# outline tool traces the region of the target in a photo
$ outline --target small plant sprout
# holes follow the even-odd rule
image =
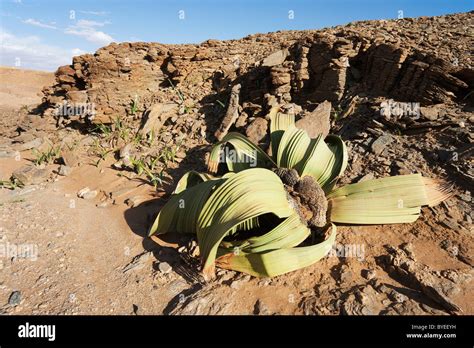
[[[135,94],[135,98],[131,100],[130,107],[130,114],[134,116],[136,115],[139,110],[138,107],[138,96],[136,95]]]
[[[101,161],[105,161],[109,153],[113,152],[115,150],[108,148],[104,147],[100,142],[100,140],[96,138],[95,140],[94,138],[94,144],[92,145],[93,149],[93,154],[98,157],[98,159],[94,164],[94,166],[98,167]]]
[[[135,172],[139,175],[145,174],[150,183],[154,186],[155,190],[158,186],[163,184],[164,174],[164,169],[162,169],[157,173],[156,171],[159,157],[153,157],[149,156],[145,158],[131,159],[131,161],[134,167]]]
[[[50,146],[49,148],[43,151],[38,150],[33,148],[32,152],[35,157],[34,163],[37,165],[48,164],[50,164],[54,162],[59,156],[61,149],[60,145],[56,147],[54,146]]]
[[[176,88],[172,81],[168,78],[168,81],[173,89],[176,93],[180,101],[179,105],[184,104],[184,97],[180,90]]]
[[[11,180],[0,180],[0,188],[4,188],[14,190],[20,187],[22,187],[22,184],[15,179],[13,178],[9,179]]]
[[[226,106],[222,101],[218,100],[215,101],[224,109],[226,108]]]

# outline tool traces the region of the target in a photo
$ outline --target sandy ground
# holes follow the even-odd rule
[[[15,108],[37,104],[41,102],[41,87],[54,83],[54,73],[40,71],[19,69],[7,67],[0,67],[0,105],[3,107]]]

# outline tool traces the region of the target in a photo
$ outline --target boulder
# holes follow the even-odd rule
[[[267,134],[268,126],[268,121],[264,118],[258,117],[260,118],[257,118],[250,124],[246,130],[246,134],[249,139],[255,144],[258,144],[264,140]]]
[[[154,105],[148,110],[144,114],[141,127],[139,132],[142,134],[146,134],[152,131],[158,132],[166,121],[166,120],[174,115],[178,113],[178,105],[174,103],[159,103]]]
[[[296,127],[305,130],[311,138],[316,138],[319,134],[323,134],[323,137],[325,137],[329,134],[330,126],[330,122],[331,104],[329,101],[325,101],[319,104],[315,110],[309,113],[306,113],[300,120],[296,121]]]

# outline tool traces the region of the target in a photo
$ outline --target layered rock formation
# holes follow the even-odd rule
[[[293,31],[251,35],[239,40],[223,41],[209,40],[199,45],[164,45],[156,43],[114,43],[100,49],[96,53],[74,57],[72,65],[60,67],[56,73],[56,84],[44,91],[45,116],[53,115],[55,108],[62,104],[93,103],[96,112],[94,122],[110,122],[115,116],[140,114],[155,104],[174,102],[181,107],[219,119],[224,117],[232,87],[241,84],[239,99],[242,118],[235,121],[246,126],[248,117],[263,116],[272,104],[296,103],[305,110],[314,109],[314,105],[327,100],[336,105],[347,96],[362,95],[385,96],[400,101],[417,102],[427,105],[458,100],[471,100],[474,77],[472,50],[474,46],[474,17],[472,12],[438,17],[423,17],[414,19],[367,21],[315,31]]]

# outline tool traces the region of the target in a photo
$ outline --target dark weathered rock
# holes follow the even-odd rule
[[[183,90],[195,101],[208,108],[215,96],[238,84],[243,85],[240,103],[260,101],[266,94],[272,94],[278,103],[292,101],[307,106],[327,100],[337,104],[347,95],[361,92],[393,98],[394,100],[419,102],[424,106],[452,101],[460,97],[469,102],[473,96],[468,93],[473,84],[468,35],[462,35],[472,13],[462,13],[447,16],[398,21],[367,21],[315,31],[295,31],[252,35],[241,40],[221,41],[217,44],[205,42],[200,45],[164,45],[156,43],[113,43],[98,50],[94,55],[86,54],[74,57],[72,65],[61,67],[56,74],[56,85],[44,90],[45,115],[51,115],[51,108],[64,101],[85,100],[96,105],[97,114],[93,122],[111,122],[114,115],[129,114],[131,100],[136,100],[140,109],[144,110],[157,103],[180,102]],[[432,32],[421,41],[420,34],[428,24]],[[446,40],[431,40],[441,36]]]
[[[220,141],[228,132],[230,128],[235,122],[239,116],[239,97],[241,86],[240,84],[236,84],[232,89],[228,104],[227,111],[222,121],[220,126],[214,135]]]

